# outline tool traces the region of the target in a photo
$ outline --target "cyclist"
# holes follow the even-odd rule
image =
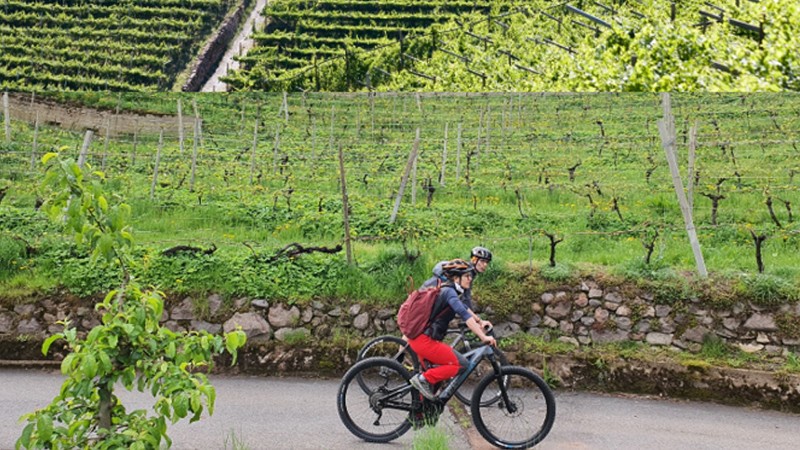
[[[466,366],[467,362],[466,358],[446,344],[442,342],[447,330],[449,322],[458,314],[474,334],[479,337],[482,342],[495,346],[496,342],[494,338],[485,334],[481,321],[460,298],[471,285],[475,269],[472,263],[459,259],[455,259],[442,265],[442,270],[447,280],[442,286],[442,290],[434,305],[435,317],[426,330],[419,336],[409,341],[411,347],[421,360],[425,360],[437,366],[412,377],[411,383],[422,395],[431,400],[436,399],[432,386],[457,375],[460,369]]]
[[[471,251],[471,262],[475,268],[474,276],[484,272],[492,260],[492,254],[487,248],[480,246],[476,246]],[[424,282],[422,287],[433,287],[440,283],[446,282],[447,278],[444,274],[442,269],[443,265],[448,263],[448,261],[441,261],[433,268],[433,276]],[[472,301],[472,286],[464,288],[464,292],[461,297],[463,303],[471,310],[474,308]],[[482,328],[489,329],[493,326],[489,321],[484,321],[473,312],[472,314],[476,317]]]

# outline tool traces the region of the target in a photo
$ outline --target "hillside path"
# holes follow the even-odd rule
[[[263,27],[265,18],[260,15],[267,3],[267,0],[256,0],[256,3],[246,21],[220,61],[215,72],[205,84],[201,90],[203,92],[223,92],[227,90],[227,85],[219,79],[226,75],[228,71],[239,68],[239,63],[233,59],[234,57],[245,53],[254,46],[254,42],[252,38],[252,32],[253,28],[260,29]]]

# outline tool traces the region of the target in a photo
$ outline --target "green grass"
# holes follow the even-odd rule
[[[428,425],[415,433],[412,443],[412,448],[415,450],[447,450],[450,448],[449,443],[449,438],[447,432],[441,424],[435,425]]]
[[[225,437],[223,444],[223,450],[249,450],[251,447],[247,444],[246,440],[241,436],[243,431],[236,432],[231,429]]]
[[[800,373],[800,356],[796,353],[790,352],[785,363],[784,367],[788,372],[795,373]]]

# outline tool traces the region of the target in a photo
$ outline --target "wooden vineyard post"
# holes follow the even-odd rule
[[[32,148],[30,163],[31,169],[35,169],[36,161],[36,157],[38,149],[38,135],[40,118],[37,110],[35,118],[34,130]]]
[[[370,92],[368,93],[370,104],[371,128],[371,136],[374,140],[374,131],[375,123],[374,100],[375,94],[374,92]]]
[[[193,150],[191,164],[190,186],[189,187],[190,192],[194,192],[194,187],[196,171],[196,166],[197,156],[201,130],[200,129],[200,121],[196,101],[193,97],[192,104],[195,118],[193,130]]]
[[[697,267],[698,272],[701,277],[706,277],[708,275],[693,220],[692,212],[689,206],[680,176],[676,153],[676,138],[674,120],[671,110],[670,97],[667,92],[662,95],[662,100],[664,111],[664,118],[658,120],[658,126],[661,137],[662,143],[670,169],[672,175],[673,185],[677,195]]]
[[[485,126],[484,135],[484,143],[483,150],[484,154],[488,154],[490,149],[490,145],[491,125],[490,126],[491,118],[491,106],[487,104],[487,112]],[[476,169],[477,167],[477,161],[476,159]]]
[[[86,131],[81,149],[78,160],[78,167],[83,168],[85,164],[87,158],[88,150],[92,140],[93,134],[93,130],[86,130]]]
[[[311,149],[311,156],[310,161],[312,174],[316,173],[315,170],[315,165],[316,155],[315,157],[316,149],[316,119],[312,116],[311,123],[311,138],[312,142]]]
[[[131,167],[135,166],[136,160],[136,155],[138,144],[138,131],[140,130],[135,130],[133,136],[133,145],[130,156],[131,160]]]
[[[3,101],[3,111],[4,121],[5,139],[6,143],[10,143],[11,139],[10,124],[10,114],[9,99],[8,92],[4,92],[2,97]]]
[[[283,93],[283,97],[282,108],[284,116],[285,123],[288,125],[289,117],[287,93],[285,90]]]
[[[460,179],[461,163],[460,158],[462,146],[462,123],[459,121],[457,129],[457,147],[456,170],[456,181],[457,183]]]
[[[416,159],[419,146],[420,136],[419,126],[416,130],[416,137],[411,151],[409,155],[404,173],[401,182],[390,219],[389,223],[394,223],[399,210],[400,203],[413,165]]]
[[[347,261],[348,265],[352,265],[353,261],[350,230],[349,223],[349,210],[347,189],[343,155],[341,144],[339,144],[338,153],[342,194],[343,215],[344,237]]]
[[[154,196],[155,188],[157,184],[159,168],[160,159],[163,146],[163,136],[164,132],[162,127],[159,134],[159,139],[156,156],[154,164],[153,180],[152,181],[150,191],[150,199],[153,200]]]
[[[106,167],[108,151],[109,144],[110,130],[110,119],[106,117],[106,124],[105,122],[106,127],[104,140],[104,144],[103,153],[101,159],[101,171],[105,171]]]
[[[335,105],[333,104],[332,103],[331,108],[330,124],[329,147],[332,153],[333,152],[334,142],[334,132],[335,110]]]
[[[446,171],[445,170],[447,155],[448,128],[449,123],[445,123],[444,138],[443,143],[442,162],[441,166],[440,185],[445,187],[445,175]]]
[[[480,115],[479,120],[478,132],[476,140],[476,147],[472,161],[476,161],[480,153],[480,148],[482,136],[482,132],[484,116],[484,111],[481,111]]]
[[[696,149],[697,141],[697,123],[690,128],[689,137],[688,162],[687,173],[687,198],[689,210],[693,211],[694,180],[695,176]]]
[[[258,138],[258,132],[260,117],[260,105],[257,110],[254,128],[253,135],[253,140],[251,152],[250,169],[250,173],[249,182],[252,186],[253,183],[256,161],[256,157]]]
[[[274,143],[273,154],[273,165],[272,169],[273,175],[277,173],[277,168],[278,158],[280,143],[280,127],[276,128]]]
[[[416,205],[417,181],[417,174],[418,156],[418,152],[413,161],[411,178],[411,200],[412,206]],[[419,139],[418,135],[416,139]]]
[[[245,126],[245,116],[246,102],[242,100],[242,107],[240,115],[240,124],[239,133],[240,137],[243,134]]]
[[[178,130],[179,136],[179,150],[181,157],[184,152],[184,128],[181,99],[178,99],[177,102]]]

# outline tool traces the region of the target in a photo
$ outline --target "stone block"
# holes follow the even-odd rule
[[[672,344],[673,338],[673,334],[662,333],[656,332],[651,332],[646,335],[645,339],[647,343],[651,345],[664,346],[668,346]]]

